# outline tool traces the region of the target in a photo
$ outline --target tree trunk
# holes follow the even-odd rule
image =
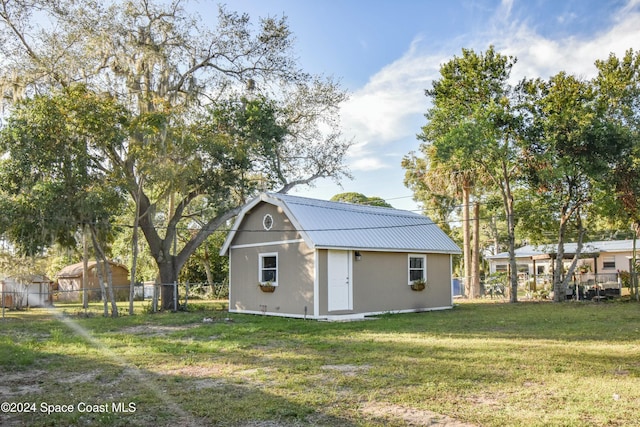
[[[111,305],[111,318],[117,318],[119,314],[118,312],[114,289],[112,272],[111,265],[103,253],[103,260],[105,267],[106,275],[107,279],[108,293],[110,299]]]
[[[463,196],[463,210],[462,214],[463,216],[462,220],[463,234],[463,259],[464,273],[465,293],[468,298],[473,298],[471,282],[472,284],[471,253],[470,230],[470,185],[466,179],[462,186]]]
[[[176,235],[178,223],[189,200],[196,197],[195,193],[190,195],[175,205],[174,213],[167,226],[164,238],[160,236],[153,222],[153,207],[148,197],[140,190],[140,210],[139,225],[149,246],[151,254],[157,265],[160,279],[162,303],[160,307],[164,310],[175,310],[177,304],[173,290],[173,284],[177,283],[179,272],[186,261],[205,240],[222,225],[239,213],[242,206],[231,208],[212,219],[201,228],[184,246],[178,253],[176,246]]]
[[[129,315],[133,315],[134,313],[135,282],[136,271],[137,269],[138,245],[138,237],[137,216],[135,222],[133,231],[132,244],[132,262],[130,274],[131,274],[130,282],[129,299]],[[143,290],[143,296],[144,294],[144,288]]]
[[[83,258],[83,274],[82,278],[83,300],[83,308],[86,310],[88,307],[88,290],[87,292],[88,284],[88,250],[87,233],[88,235],[87,227],[86,223],[82,228]]]
[[[99,276],[99,280],[101,283],[101,289],[103,293],[104,311],[106,317],[108,314],[107,296],[105,294],[104,277],[106,277],[108,297],[111,303],[111,317],[115,318],[118,317],[118,312],[113,285],[111,266],[97,238],[97,234],[94,228],[91,228],[92,240],[96,256],[96,266]],[[102,276],[100,267],[101,263],[104,269],[104,276]]]
[[[517,265],[515,251],[515,226],[514,222],[513,213],[509,213],[507,217],[508,227],[509,230],[508,235],[510,275],[510,302],[514,303],[518,302],[517,294],[518,288]]]
[[[492,217],[491,225],[492,231],[494,235],[494,243],[493,241],[494,247],[494,255],[496,255],[501,252],[500,251],[500,246],[499,235],[497,227],[497,221],[495,216]]]
[[[217,295],[213,278],[213,275],[211,269],[211,264],[208,250],[205,244],[204,251],[204,258],[203,263],[207,279],[207,283],[209,287],[208,294],[212,297],[216,299]]]
[[[160,236],[153,222],[153,207],[150,201],[139,186],[135,196],[139,196],[140,212],[144,212],[139,217],[139,226],[144,235],[157,266],[161,291],[161,309],[175,311],[177,305],[172,285],[177,282],[179,271],[186,260],[196,249],[198,245],[186,246],[176,255],[176,241],[177,225],[187,201],[182,202],[175,208],[167,226],[164,238]]]
[[[472,276],[471,297],[476,298],[480,297],[480,205],[477,201],[474,203],[473,234],[472,269]]]
[[[640,301],[640,294],[638,291],[638,280],[637,257],[637,240],[640,235],[640,222],[635,221],[632,226],[635,232],[633,242],[632,263],[630,271],[631,275],[631,287],[633,293],[634,291],[636,301]]]
[[[558,234],[558,242],[556,254],[555,266],[553,282],[554,302],[563,302],[566,296],[563,287],[563,271],[564,249],[564,244],[566,228],[568,219],[564,213],[560,220],[560,224]]]
[[[133,229],[132,244],[132,263],[130,272],[131,276],[129,298],[129,315],[133,315],[134,313],[135,280],[136,276],[138,252],[138,232],[140,213],[140,202],[141,188],[143,181],[141,177],[138,186],[138,196],[135,201],[136,202],[136,206]],[[143,289],[143,298],[144,296],[144,287]]]
[[[166,262],[158,262],[161,290],[161,309],[164,310],[177,311],[178,301],[176,301],[176,294],[174,291],[174,284],[177,284],[178,278],[179,268],[177,268],[175,261],[176,256],[170,256]]]
[[[583,237],[586,230],[580,230],[577,244],[577,248],[569,268],[563,280],[562,289],[567,289],[570,281],[575,271],[575,269],[583,247]],[[576,291],[577,293],[577,286]]]
[[[556,261],[556,268],[554,274],[554,302],[562,302],[566,300],[566,292],[581,253],[583,246],[583,238],[586,231],[583,227],[580,212],[580,207],[575,210],[578,235],[577,248],[567,273],[563,277],[564,243],[567,224],[573,211],[568,214],[564,213],[561,219],[558,238],[558,247]],[[579,290],[576,287],[576,292]]]
[[[583,241],[584,235],[586,231],[583,227],[581,215],[581,210],[579,207],[576,211],[576,220],[578,232],[578,238],[576,251],[573,258],[572,262],[566,275],[563,282],[563,289],[566,290],[576,268],[577,262],[580,257],[583,246]],[[576,293],[578,288],[576,283]]]
[[[108,307],[107,296],[104,281],[103,271],[102,269],[103,267],[97,256],[96,259],[96,271],[99,284],[101,290],[101,294],[103,303],[103,316],[108,318]]]
[[[515,251],[515,226],[514,199],[510,187],[510,181],[506,163],[503,163],[502,167],[503,171],[503,178],[502,193],[504,206],[507,222],[509,259],[510,271],[510,302],[514,303],[518,302],[517,292],[518,288],[517,265]]]

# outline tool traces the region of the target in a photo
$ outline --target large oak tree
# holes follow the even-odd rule
[[[186,260],[208,236],[237,213],[246,199],[263,190],[285,192],[297,185],[308,184],[319,178],[340,178],[346,174],[343,158],[350,144],[340,134],[337,112],[346,95],[333,79],[304,73],[295,60],[292,37],[285,18],[264,18],[255,27],[248,16],[219,7],[215,28],[207,28],[198,17],[186,13],[180,1],[164,2],[137,0],[115,2],[29,1],[0,0],[0,93],[4,105],[10,107],[15,100],[82,84],[91,92],[108,94],[128,111],[130,118],[127,137],[120,143],[96,145],[89,149],[102,157],[101,167],[139,206],[138,222],[157,265],[161,282],[173,283]],[[178,248],[176,234],[180,226],[198,228],[186,244]],[[174,307],[173,292],[163,292],[163,308]]]

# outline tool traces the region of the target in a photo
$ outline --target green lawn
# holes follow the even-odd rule
[[[416,314],[388,315],[367,321],[335,323],[228,314],[219,303],[199,303],[197,312],[141,314],[114,319],[85,315],[75,306],[60,306],[53,312],[38,308],[27,312],[8,312],[0,324],[0,395],[11,413],[0,413],[0,425],[56,426],[60,425],[149,426],[189,426],[208,425],[256,427],[293,426],[481,425],[486,426],[640,426],[640,305],[633,303],[525,303],[461,302],[453,310]]]

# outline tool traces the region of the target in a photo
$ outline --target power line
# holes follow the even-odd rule
[[[465,222],[499,220],[504,222],[505,218],[498,218],[494,215],[490,216],[471,217],[467,220],[461,219],[454,219],[443,221],[434,221],[431,217],[414,215],[408,216],[401,214],[405,212],[423,212],[424,209],[411,211],[362,205],[349,204],[342,202],[330,206],[324,205],[320,206],[311,198],[306,204],[297,200],[296,204],[327,209],[352,212],[354,208],[365,212],[369,210],[371,214],[382,216],[401,216],[408,220],[416,220],[420,222],[414,224],[384,225],[357,227],[328,227],[290,230],[282,229],[273,229],[268,231],[272,233],[295,232],[339,232],[394,229],[429,226],[448,227],[454,224],[461,224]],[[98,222],[74,221],[65,216],[44,216],[39,218],[42,223],[62,220],[67,223],[84,224],[89,223],[95,226],[105,226],[119,228],[133,228],[133,225],[115,222]],[[227,233],[232,230],[224,228],[209,229],[197,226],[174,226],[175,231],[199,231],[204,230],[213,233]],[[559,213],[539,206],[536,212],[529,212],[530,215],[551,215]],[[241,229],[245,232],[268,232],[261,229],[254,230],[248,229]],[[168,229],[170,226],[154,225],[155,229]],[[455,209],[464,207],[464,204],[451,206]],[[408,198],[412,196],[402,196],[394,199]],[[484,203],[479,200],[473,203]]]

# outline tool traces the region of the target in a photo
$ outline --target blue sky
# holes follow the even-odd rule
[[[303,68],[309,72],[335,76],[351,94],[341,110],[343,132],[355,141],[347,160],[354,180],[343,180],[341,187],[328,180],[318,181],[314,188],[298,188],[291,193],[326,200],[338,192],[354,191],[383,198],[399,209],[420,210],[403,183],[404,172],[400,165],[403,156],[418,149],[419,143],[415,136],[425,123],[424,114],[430,106],[424,92],[439,75],[439,66],[466,48],[483,51],[492,43],[500,53],[516,56],[518,61],[512,72],[514,82],[526,76],[546,78],[562,70],[588,79],[595,74],[594,60],[605,59],[611,51],[620,57],[628,49],[640,50],[640,0],[326,0],[228,0],[227,9],[248,13],[252,18],[285,15],[296,40],[296,50]],[[216,11],[213,1],[200,1],[198,8],[203,16]]]

